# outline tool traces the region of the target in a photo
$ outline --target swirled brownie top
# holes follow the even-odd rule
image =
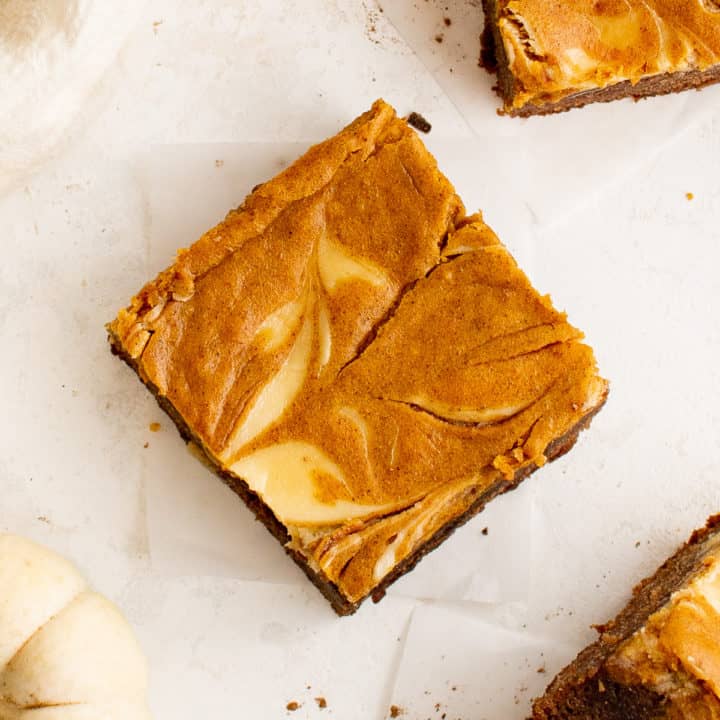
[[[553,111],[549,106],[569,96],[585,93],[590,100],[606,99],[595,91],[622,83],[626,84],[626,94],[651,94],[681,89],[689,84],[695,86],[720,78],[701,75],[720,63],[720,3],[716,0],[575,0],[571,2],[548,2],[544,0],[485,0],[487,19],[495,28],[501,72],[501,82],[507,110],[513,114],[526,106]],[[646,88],[638,84],[669,74],[678,74],[674,80],[664,80]]]
[[[257,188],[238,209],[177,257],[176,263],[144,287],[109,327],[112,341],[164,403],[217,469],[243,481],[286,529],[291,552],[351,603],[357,603],[432,538],[475,506],[484,492],[504,489],[545,461],[548,445],[571,434],[604,400],[607,384],[597,376],[593,352],[548,298],[539,295],[479,215],[466,217],[460,200],[414,131],[380,100],[371,109],[335,137],[315,147],[282,174]]]

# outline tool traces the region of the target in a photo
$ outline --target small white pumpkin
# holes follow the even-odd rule
[[[149,720],[150,714],[147,708],[147,664],[131,628],[115,606],[102,596],[90,590],[81,575],[71,563],[47,549],[21,537],[0,533],[0,720]]]

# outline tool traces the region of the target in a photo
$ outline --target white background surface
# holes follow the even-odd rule
[[[151,704],[158,720],[209,717],[382,719],[396,703],[410,720],[447,715],[448,720],[519,720],[554,672],[593,637],[588,626],[617,612],[633,584],[650,571],[711,513],[720,511],[720,385],[718,381],[720,281],[720,96],[717,89],[639,103],[625,102],[527,122],[497,117],[490,79],[476,65],[481,17],[477,2],[388,0],[382,14],[371,0],[176,3],[149,2],[113,66],[80,109],[70,132],[40,171],[0,199],[0,387],[3,406],[0,439],[0,529],[24,534],[72,557],[98,588],[119,603],[136,627],[152,668]],[[517,491],[497,501],[396,586],[380,605],[368,604],[354,617],[339,620],[248,511],[185,450],[173,427],[131,372],[109,354],[103,326],[153,272],[170,262],[174,248],[185,246],[309,143],[333,134],[381,95],[402,113],[419,110],[434,124],[427,142],[470,209],[480,208],[535,282],[588,336],[611,387],[610,401],[572,453],[533,476]],[[303,705],[291,715],[284,708],[292,699]],[[320,711],[315,696],[325,696],[329,708]]]

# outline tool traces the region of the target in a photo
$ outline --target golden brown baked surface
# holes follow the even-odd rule
[[[547,297],[539,295],[480,216],[465,217],[463,205],[414,131],[380,100],[371,109],[335,137],[315,147],[282,174],[263,185],[188,250],[180,252],[174,265],[145,286],[109,327],[112,341],[134,362],[142,378],[169,401],[215,464],[245,481],[289,531],[291,546],[353,602],[365,597],[389,572],[447,523],[466,511],[484,488],[523,469],[543,463],[547,445],[566,434],[604,401],[607,386],[597,375],[593,352]]]
[[[566,96],[629,81],[634,84],[645,78],[661,74],[690,71],[704,71],[720,62],[720,3],[716,0],[580,0],[553,3],[546,0],[496,0],[497,23],[509,69],[514,79],[512,98],[506,98],[506,110],[513,111],[529,103],[536,105],[555,102]]]

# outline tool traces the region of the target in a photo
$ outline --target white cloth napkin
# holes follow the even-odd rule
[[[0,75],[2,86],[2,101],[0,105],[0,194],[14,187],[54,154],[67,135],[69,128],[87,99],[117,55],[137,17],[138,0],[127,0],[120,5],[106,0],[0,0]]]

